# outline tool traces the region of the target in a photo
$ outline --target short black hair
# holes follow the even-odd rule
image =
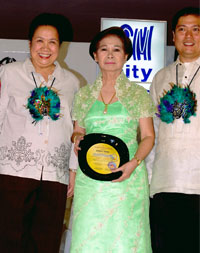
[[[57,31],[59,36],[59,41],[60,45],[63,41],[72,41],[73,37],[73,33],[72,26],[68,18],[60,14],[50,13],[41,13],[33,19],[29,27],[29,31],[28,36],[29,41],[32,41],[32,39],[36,30],[39,26],[41,26],[45,25],[54,27]]]
[[[126,35],[122,28],[114,26],[109,28],[108,28],[102,31],[97,34],[96,35],[93,39],[90,44],[89,51],[90,56],[94,59],[94,55],[93,53],[97,51],[99,44],[100,41],[104,38],[110,35],[112,35],[116,36],[122,41],[124,49],[125,54],[127,54],[128,55],[127,60],[129,60],[132,55],[133,51],[133,49],[131,41]]]
[[[175,31],[178,21],[180,17],[189,15],[200,16],[200,8],[194,7],[187,7],[185,8],[184,8],[178,11],[174,16],[172,20],[172,31]]]

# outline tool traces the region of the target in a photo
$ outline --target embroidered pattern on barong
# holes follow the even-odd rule
[[[69,159],[71,150],[71,146],[70,145],[66,146],[63,142],[58,149],[58,147],[55,147],[55,152],[56,153],[52,154],[49,152],[48,152],[46,160],[48,166],[51,165],[52,165],[56,168],[59,168],[61,170],[67,170],[69,166]]]
[[[31,142],[27,142],[25,138],[26,137],[21,136],[17,141],[12,141],[12,147],[8,148],[10,147],[4,146],[0,147],[0,160],[2,161],[6,160],[11,161],[15,161],[16,165],[16,166],[20,166],[22,162],[30,163],[32,161],[36,163],[40,158],[41,154],[41,151],[37,150],[35,151],[37,152],[32,152],[30,148],[32,144]]]
[[[52,165],[55,169],[52,171],[54,171],[58,168],[66,172],[68,170],[70,153],[71,147],[70,145],[66,146],[63,142],[59,147],[54,148],[55,152],[54,153],[48,152],[45,156],[45,150],[39,149],[35,151],[31,150],[32,142],[27,142],[26,138],[22,136],[20,137],[19,137],[17,141],[12,141],[12,145],[11,147],[5,146],[1,146],[0,149],[0,163],[5,165],[6,164],[11,166],[15,171],[19,171],[23,170],[28,166],[44,165],[44,160],[48,166]]]

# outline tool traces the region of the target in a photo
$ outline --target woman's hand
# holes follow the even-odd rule
[[[141,137],[141,141],[140,142],[134,158],[122,166],[117,169],[113,170],[113,172],[122,171],[123,173],[121,177],[116,180],[111,181],[114,182],[120,182],[130,177],[131,174],[139,164],[149,153],[151,150],[154,144],[154,140],[155,136],[154,131],[152,118],[150,117],[148,118],[141,118],[139,121]]]
[[[79,147],[80,141],[84,139],[84,135],[86,134],[85,129],[79,126],[77,121],[75,121],[74,124],[74,131],[71,138],[72,143],[74,143],[74,151],[77,156],[78,156],[78,151],[82,149]]]
[[[80,141],[84,139],[84,135],[79,133],[75,135],[74,140],[74,151],[77,156],[78,156],[78,151],[82,149],[79,147]]]
[[[120,167],[116,169],[112,170],[112,172],[122,171],[123,175],[122,173],[122,176],[117,179],[112,181],[113,182],[121,182],[127,179],[131,176],[132,172],[134,171],[138,164],[137,163],[136,159],[132,159],[132,160],[126,163]]]
[[[67,194],[67,198],[69,198],[73,196],[74,194],[74,188],[75,182],[76,172],[70,170],[69,175],[69,182]]]

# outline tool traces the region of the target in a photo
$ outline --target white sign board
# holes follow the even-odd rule
[[[129,60],[124,66],[123,70],[127,77],[132,81],[134,81],[146,88],[148,90],[153,78],[157,71],[165,66],[166,37],[167,22],[165,21],[139,20],[127,19],[105,18],[101,18],[101,30],[114,26],[122,27],[127,36],[131,39],[133,46],[133,55]]]

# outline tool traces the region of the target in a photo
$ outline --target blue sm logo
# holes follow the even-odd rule
[[[131,70],[134,79],[141,79],[138,81],[143,82],[147,82],[150,75],[152,71],[152,68],[145,69],[145,64],[140,68],[135,64],[136,62],[141,61],[151,61],[152,59],[151,51],[152,43],[152,38],[154,26],[150,26],[149,28],[145,27],[139,29],[135,27],[134,31],[131,26],[127,24],[123,24],[121,27],[125,32],[127,36],[131,39],[133,46],[133,50],[132,61],[133,59],[134,63],[132,66],[129,64],[126,65],[126,69],[125,72],[128,79],[131,75]]]

